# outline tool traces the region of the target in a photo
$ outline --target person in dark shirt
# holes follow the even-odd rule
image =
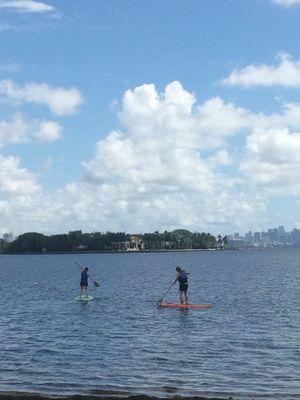
[[[183,269],[181,267],[177,266],[176,269],[176,278],[174,282],[174,284],[177,280],[179,284],[179,288],[180,300],[181,304],[188,304],[188,298],[187,294],[188,286],[188,277],[189,273],[188,273]]]
[[[81,278],[80,285],[81,297],[83,294],[87,295],[88,284],[89,272],[88,272],[89,270],[87,266],[86,269],[85,267],[81,273]]]

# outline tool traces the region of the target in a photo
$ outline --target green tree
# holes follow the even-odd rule
[[[14,241],[9,245],[9,250],[12,252],[41,252],[45,251],[46,242],[45,237],[44,235],[39,233],[33,232],[29,232],[21,235]]]

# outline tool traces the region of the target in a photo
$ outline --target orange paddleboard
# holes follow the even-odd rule
[[[190,309],[208,309],[212,307],[212,304],[189,304],[171,303],[160,303],[159,305],[160,307],[171,308]]]

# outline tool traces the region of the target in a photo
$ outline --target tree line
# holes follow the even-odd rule
[[[20,235],[13,241],[9,243],[3,241],[0,245],[0,251],[6,253],[40,253],[63,252],[79,252],[124,251],[139,250],[148,251],[198,249],[206,249],[223,248],[226,237],[222,238],[219,234],[217,238],[209,233],[190,232],[184,229],[178,229],[171,232],[166,231],[162,232],[156,231],[151,233],[137,234],[131,234],[124,232],[108,232],[104,233],[100,232],[84,233],[80,230],[70,232],[66,234],[45,235],[37,232],[28,232]]]

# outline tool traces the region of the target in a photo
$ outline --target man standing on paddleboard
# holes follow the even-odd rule
[[[86,297],[87,295],[88,281],[89,275],[88,271],[89,271],[88,267],[85,267],[81,273],[81,277],[80,286],[81,296],[85,293]]]
[[[188,304],[187,289],[188,291],[188,273],[184,270],[180,268],[182,267],[177,266],[176,269],[176,278],[174,282],[175,284],[177,280],[179,284],[179,286],[180,300],[181,304]]]

